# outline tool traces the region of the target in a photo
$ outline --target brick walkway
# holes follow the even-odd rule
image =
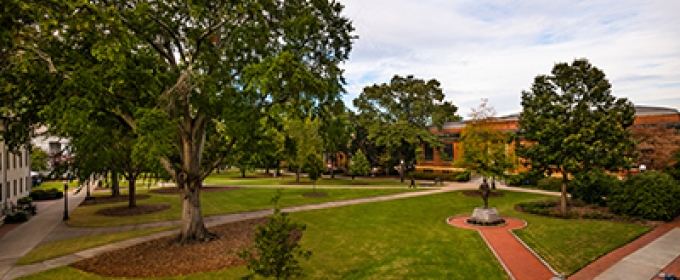
[[[567,279],[574,280],[582,280],[593,279],[605,271],[613,266],[624,258],[642,248],[675,228],[680,227],[680,216],[672,222],[661,225],[655,228],[655,229],[639,238],[621,247],[598,259],[589,265],[575,273]],[[674,270],[676,274],[680,268],[680,263],[677,259],[664,269],[664,271],[672,272]]]
[[[512,218],[505,218],[507,225],[496,227],[479,227],[466,224],[465,220],[471,216],[460,216],[448,219],[448,224],[458,227],[477,230],[483,238],[501,264],[512,279],[522,280],[527,279],[550,279],[554,277],[554,273],[521,242],[511,231],[522,228],[526,226],[526,222]]]

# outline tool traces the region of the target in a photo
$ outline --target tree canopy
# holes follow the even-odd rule
[[[586,171],[596,168],[604,170],[615,171],[631,167],[633,162],[632,150],[635,144],[630,131],[626,129],[633,124],[635,116],[633,104],[625,98],[615,98],[611,92],[611,86],[603,71],[593,66],[585,59],[578,59],[571,63],[558,63],[554,66],[550,75],[540,75],[536,77],[530,90],[522,92],[522,102],[523,110],[519,118],[520,132],[524,139],[516,153],[521,157],[527,159],[531,169],[543,172],[563,174],[561,211],[566,212],[566,185],[568,175]]]
[[[183,219],[180,241],[209,240],[214,237],[204,228],[199,197],[202,180],[231,153],[231,148],[247,134],[249,120],[262,118],[272,111],[289,109],[304,114],[312,114],[313,108],[338,99],[344,82],[340,65],[348,57],[354,35],[351,21],[342,15],[343,6],[337,2],[293,0],[254,0],[235,3],[228,1],[189,1],[173,0],[160,2],[107,0],[80,1],[65,0],[34,7],[36,24],[26,23],[23,30],[31,31],[33,42],[23,44],[25,52],[14,52],[17,63],[12,65],[14,71],[4,71],[4,80],[12,79],[12,89],[2,89],[13,94],[8,111],[26,127],[26,122],[46,122],[52,126],[89,126],[88,118],[80,117],[94,114],[92,108],[109,117],[122,121],[137,136],[133,150],[139,156],[158,161],[182,191]]]
[[[390,154],[394,153],[398,154],[398,160],[403,160],[408,165],[415,163],[416,155],[416,148],[424,142],[436,147],[442,146],[441,141],[428,130],[428,126],[440,126],[446,122],[461,119],[456,115],[457,107],[449,101],[444,101],[445,96],[438,81],[433,79],[427,81],[409,76],[404,77],[395,75],[389,83],[377,84],[365,87],[359,97],[354,100],[354,105],[359,112],[358,119],[368,132],[368,138],[378,146],[385,146]]]
[[[497,122],[498,121],[495,117],[496,112],[494,108],[487,105],[488,100],[484,99],[477,109],[473,108],[470,114],[471,120],[467,121],[461,137],[461,144],[463,148],[463,155],[460,161],[453,164],[462,167],[486,177],[492,177],[501,178],[505,176],[505,172],[515,167],[516,163],[516,158],[513,150],[509,149],[509,144],[511,141],[511,135],[507,132],[502,131]]]

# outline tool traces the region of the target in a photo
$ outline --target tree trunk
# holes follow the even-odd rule
[[[562,175],[563,175],[563,179],[561,187],[561,193],[560,210],[562,215],[566,217],[567,209],[567,174],[563,172]]]
[[[336,178],[334,176],[335,165],[333,164],[335,163],[332,159],[331,162],[331,168],[330,172],[331,178],[332,179]]]
[[[270,174],[270,169],[268,164],[266,164],[265,167],[265,174]]]
[[[136,181],[136,176],[130,176],[129,178],[128,176],[128,180],[129,188],[128,186],[129,194],[129,208],[133,208],[137,206],[136,203],[136,185],[135,187]]]
[[[205,226],[203,219],[200,203],[200,188],[201,182],[194,182],[192,183],[184,183],[182,187],[181,199],[182,203],[182,218],[181,231],[179,241],[182,244],[186,244],[190,242],[201,242],[210,241],[218,238],[218,236],[209,232]]]
[[[299,184],[300,180],[300,175],[302,167],[298,167],[296,173],[296,182],[298,182]]]
[[[112,171],[111,174],[112,181],[111,186],[112,195],[113,197],[117,197],[120,196],[120,188],[119,183],[118,172],[114,171]]]
[[[280,169],[280,162],[281,161],[277,160],[276,167],[276,174],[277,178],[279,176],[281,176]]]
[[[244,178],[246,177],[246,169],[244,168],[240,168],[241,173],[241,177]]]

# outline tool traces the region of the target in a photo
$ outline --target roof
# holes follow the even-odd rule
[[[635,115],[638,116],[662,115],[675,114],[680,114],[680,110],[672,108],[655,106],[639,105],[634,106],[636,112]],[[445,129],[461,128],[465,127],[466,121],[459,121],[455,122],[448,122],[443,124],[442,128]],[[495,119],[502,121],[515,121],[519,120],[520,113],[516,113],[498,117]]]

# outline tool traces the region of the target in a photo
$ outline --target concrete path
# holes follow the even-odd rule
[[[179,225],[181,221],[169,221],[127,226],[99,228],[80,228],[68,227],[61,221],[63,209],[63,205],[55,203],[33,219],[4,236],[0,240],[0,252],[12,252],[8,254],[3,254],[0,260],[0,279],[13,279],[61,266],[68,265],[84,258],[88,258],[105,252],[130,246],[165,236],[176,234],[178,230],[168,231],[122,241],[34,264],[22,266],[14,266],[19,259],[39,243],[83,236],[90,236],[111,233]],[[323,203],[283,208],[284,212],[295,212],[329,208],[366,203],[406,198],[463,190],[478,189],[478,183],[448,183],[442,188],[384,196]],[[263,217],[273,213],[273,209],[205,217],[205,222],[208,227],[249,219]],[[553,192],[502,186],[498,185],[498,189],[550,195],[560,195]],[[69,195],[69,209],[73,209],[84,199],[85,191],[75,196]]]
[[[511,231],[526,227],[527,223],[525,221],[513,218],[505,218],[507,225],[494,227],[482,227],[470,225],[465,222],[470,216],[451,217],[446,221],[451,225],[456,227],[477,230],[506,272],[511,279],[524,280],[540,279],[545,280],[552,279],[558,275],[548,264]]]
[[[16,263],[19,259],[31,250],[45,238],[54,228],[63,223],[63,217],[64,207],[63,203],[53,203],[41,211],[34,217],[11,231],[0,238],[0,274],[0,278],[6,275]],[[71,191],[68,195],[69,212],[76,208],[82,201],[86,194],[83,191],[76,195]]]
[[[613,280],[617,279],[644,280],[648,280],[653,278],[670,263],[680,255],[680,228],[676,228],[645,246],[639,250],[627,256],[595,278],[597,280]]]

